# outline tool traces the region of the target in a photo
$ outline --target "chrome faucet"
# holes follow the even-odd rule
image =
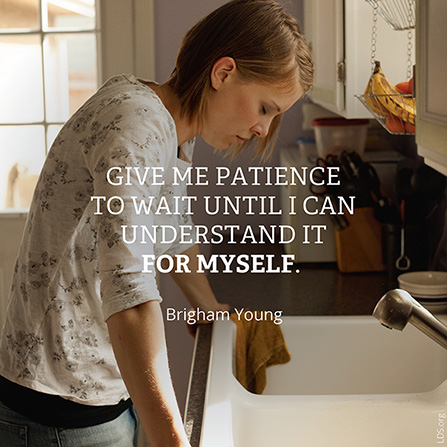
[[[402,331],[408,322],[412,324],[418,329],[446,349],[447,349],[447,327],[439,320],[435,317],[407,292],[400,289],[396,289],[388,292],[379,300],[373,312],[373,316],[381,322],[381,324],[390,329],[396,329]]]

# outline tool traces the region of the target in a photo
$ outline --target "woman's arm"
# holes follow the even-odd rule
[[[197,245],[193,245],[183,253],[189,257],[189,261],[188,266],[191,271],[190,273],[177,273],[173,270],[171,271],[171,275],[186,297],[191,305],[195,308],[199,308],[204,311],[229,310],[229,305],[225,304],[220,304],[217,300],[212,290],[206,275],[202,273],[197,272],[198,263],[197,256],[200,252]]]
[[[153,447],[185,447],[190,446],[185,432],[172,385],[168,361],[162,314],[159,303],[154,301],[150,301],[132,308],[113,314],[107,321],[110,337],[116,358],[124,381],[139,415],[142,425],[148,436]]]
[[[107,321],[111,341],[122,376],[136,408],[144,429],[154,447],[184,447],[189,446],[174,393],[168,363],[163,320],[160,304],[155,301],[150,301],[132,308],[113,314]],[[194,245],[184,252],[190,259],[189,266],[191,273],[179,273],[171,275],[192,306],[204,310],[229,310],[229,305],[217,303],[205,273],[197,273],[197,255],[199,251],[198,247]]]

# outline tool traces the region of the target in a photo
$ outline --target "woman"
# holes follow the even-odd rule
[[[17,446],[27,437],[29,447],[55,444],[65,446],[133,446],[137,424],[133,404],[153,447],[188,446],[169,373],[159,295],[154,275],[142,272],[142,254],[188,254],[193,273],[176,273],[174,278],[193,307],[208,311],[228,309],[215,299],[205,275],[193,272],[198,248],[194,245],[149,243],[125,243],[121,229],[127,225],[178,225],[189,222],[189,213],[165,214],[137,212],[134,201],[152,196],[172,201],[175,196],[186,195],[186,187],[173,181],[172,168],[185,169],[191,160],[194,136],[200,135],[213,147],[223,150],[229,148],[236,154],[251,144],[257,146],[257,155],[269,155],[282,114],[312,87],[313,70],[308,48],[294,19],[278,4],[269,0],[236,0],[226,4],[206,17],[188,32],[183,42],[172,77],[163,85],[139,80],[132,76],[117,76],[109,80],[75,114],[62,129],[49,152],[35,192],[15,271],[7,317],[0,344],[0,445]],[[156,181],[151,168],[158,168],[163,181]],[[118,173],[131,172],[126,181],[119,179]],[[148,173],[143,181],[135,173]]]

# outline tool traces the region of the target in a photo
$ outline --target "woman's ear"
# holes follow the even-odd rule
[[[213,66],[211,73],[211,87],[217,90],[232,77],[236,74],[237,68],[235,60],[229,56],[218,59]]]

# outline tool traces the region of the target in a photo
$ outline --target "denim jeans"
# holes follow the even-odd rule
[[[0,402],[0,447],[136,447],[138,434],[138,418],[133,407],[127,410],[114,420],[101,424],[84,428],[67,429],[47,426],[34,422],[10,409]]]

